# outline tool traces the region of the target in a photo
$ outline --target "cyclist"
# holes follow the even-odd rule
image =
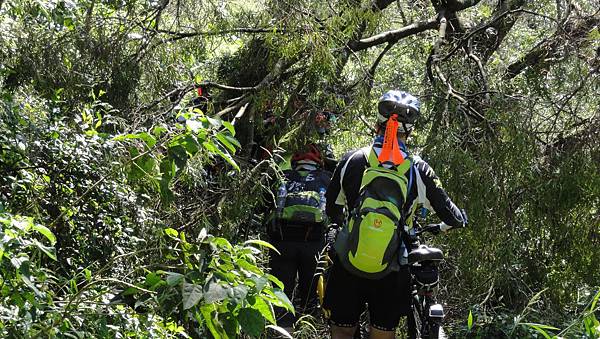
[[[286,295],[292,300],[292,296],[298,274],[298,285],[296,295],[300,302],[296,309],[305,314],[310,313],[314,310],[317,304],[315,289],[316,281],[313,277],[316,268],[318,254],[324,244],[324,228],[326,224],[325,207],[325,191],[330,182],[332,173],[323,169],[324,160],[321,151],[313,144],[309,144],[303,149],[293,154],[291,158],[291,168],[283,171],[284,179],[280,185],[277,194],[277,205],[269,223],[268,232],[272,244],[279,250],[280,254],[272,253],[270,263],[271,273],[283,282]],[[278,324],[290,332],[296,318],[290,313],[285,313],[278,308]]]
[[[455,204],[451,201],[433,170],[425,161],[414,155],[409,155],[406,148],[406,141],[413,129],[413,125],[420,112],[420,101],[411,94],[401,91],[392,90],[387,92],[379,99],[375,140],[369,148],[349,152],[343,157],[336,168],[326,195],[327,201],[326,211],[332,223],[348,223],[352,213],[363,198],[359,196],[364,173],[371,161],[368,154],[374,153],[380,165],[386,168],[393,168],[404,159],[409,159],[410,168],[404,174],[408,183],[406,196],[403,205],[398,207],[404,217],[405,231],[409,230],[412,223],[414,212],[418,204],[436,212],[442,222],[441,230],[445,231],[453,227],[462,227],[465,223],[465,218]],[[395,329],[401,316],[408,315],[410,310],[410,276],[406,262],[407,251],[402,241],[398,246],[398,252],[396,269],[382,277],[372,278],[361,277],[351,272],[340,260],[342,254],[337,246],[340,239],[339,234],[336,244],[336,256],[326,285],[324,305],[325,312],[330,314],[329,320],[333,339],[353,337],[361,314],[367,303],[369,313],[371,338],[394,338]],[[382,187],[380,193],[384,195],[386,188]]]

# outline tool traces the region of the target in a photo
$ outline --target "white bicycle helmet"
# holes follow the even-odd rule
[[[401,123],[401,132],[411,132],[413,125],[420,113],[420,101],[415,97],[407,92],[395,90],[391,90],[380,96],[378,103],[378,121],[382,123],[386,122],[392,114],[397,114],[397,121]]]

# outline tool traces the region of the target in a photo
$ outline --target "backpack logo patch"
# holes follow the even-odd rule
[[[380,219],[374,219],[373,226],[373,227],[378,228],[380,228],[382,225],[382,220]]]

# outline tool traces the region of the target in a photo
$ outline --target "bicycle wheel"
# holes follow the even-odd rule
[[[435,323],[430,323],[428,327],[428,333],[426,338],[429,339],[437,339],[441,338],[440,335],[440,331],[443,331],[440,325]]]
[[[440,324],[436,323],[433,323],[429,324],[429,330],[426,336],[423,337],[423,339],[446,339],[448,338],[444,331],[442,326]]]

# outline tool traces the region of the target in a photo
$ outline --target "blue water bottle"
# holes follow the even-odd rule
[[[278,191],[277,200],[277,214],[280,218],[282,216],[284,207],[285,207],[285,203],[287,192],[286,182],[283,182],[280,187]]]
[[[325,188],[320,188],[319,192],[320,200],[320,204],[319,206],[322,212],[325,212],[326,205],[326,201],[325,192],[326,192]]]

